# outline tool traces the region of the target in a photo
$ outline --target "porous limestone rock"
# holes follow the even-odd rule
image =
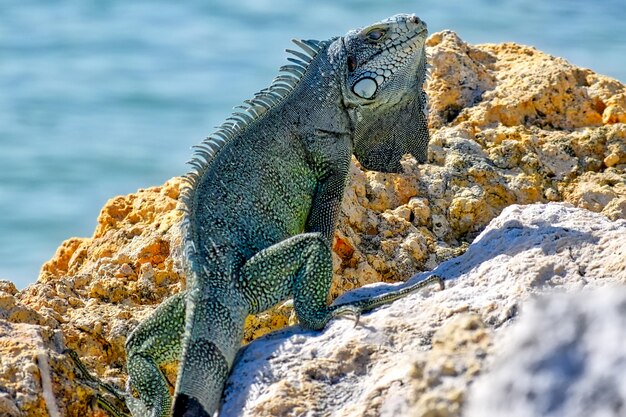
[[[305,331],[296,326],[253,341],[242,350],[229,380],[222,413],[226,416],[372,416],[460,416],[466,402],[471,381],[490,367],[488,359],[508,341],[509,328],[517,326],[515,319],[527,300],[538,294],[615,286],[623,293],[626,287],[626,221],[612,222],[602,215],[561,203],[509,206],[483,231],[464,254],[441,264],[434,271],[414,277],[411,282],[433,274],[446,278],[447,288],[441,292],[434,289],[409,296],[361,317],[358,327],[351,320],[335,320],[322,332]],[[585,362],[576,369],[586,366],[584,353],[593,349],[595,355],[603,355],[609,350],[617,351],[623,360],[623,329],[616,332],[618,339],[608,347],[594,347],[593,334],[601,333],[610,338],[611,327],[600,321],[602,297],[595,297],[585,311],[598,308],[597,321],[577,321],[581,314],[568,317],[562,314],[546,323],[536,313],[522,321],[526,339],[539,340],[560,332],[569,338],[572,328],[590,326],[583,346],[586,350],[572,359]],[[556,337],[555,341],[522,346],[523,358],[519,365],[511,354],[502,359],[509,363],[483,390],[483,396],[493,397],[494,387],[502,380],[508,381],[500,390],[516,384],[517,368],[537,369],[542,359],[531,359],[534,352],[544,354],[546,372],[567,371],[568,361],[557,359],[568,339]],[[391,288],[391,284],[378,284],[351,292],[341,298],[352,299],[382,293]],[[602,368],[607,381],[622,379],[623,365],[612,370],[607,361]],[[521,396],[530,391],[530,381],[524,380],[518,391]],[[624,327],[623,297],[620,321],[611,320],[612,325]],[[489,415],[508,415],[502,406]],[[505,398],[489,400],[494,404],[504,404]],[[569,394],[574,396],[586,390],[582,388]],[[544,415],[520,412],[519,416]],[[548,397],[549,393],[537,394],[538,398]]]
[[[101,211],[93,238],[70,238],[58,248],[54,257],[43,265],[37,282],[14,296],[22,307],[38,313],[40,317],[18,321],[34,324],[44,324],[62,331],[66,346],[77,351],[97,374],[118,378],[125,362],[124,343],[129,332],[167,296],[179,291],[185,282],[176,253],[180,248],[181,238],[179,224],[181,216],[176,207],[182,181],[176,177],[161,186],[139,191],[134,194],[116,197],[108,201]]]
[[[430,98],[431,141],[428,164],[418,165],[412,157],[403,161],[405,173],[397,175],[364,171],[354,162],[333,246],[335,280],[329,302],[348,290],[376,282],[397,282],[462,254],[485,226],[509,205],[562,200],[617,220],[626,218],[626,90],[623,84],[530,48],[513,44],[468,45],[451,31],[434,33],[426,44],[433,68],[427,91]],[[32,330],[48,336],[53,331],[55,343],[45,341],[53,387],[62,415],[84,416],[94,392],[76,378],[75,370],[60,346],[75,349],[94,373],[121,387],[126,380],[124,342],[128,333],[166,297],[185,287],[180,255],[180,213],[175,210],[182,182],[176,177],[162,185],[111,199],[103,208],[92,238],[72,238],[64,242],[50,261],[43,265],[38,281],[21,292],[7,281],[0,281],[0,323],[6,331],[2,340],[34,340]],[[289,302],[267,312],[247,318],[246,342],[295,321]],[[15,408],[21,395],[33,395],[31,403],[46,404],[42,392],[20,384],[8,373],[0,373],[0,413]],[[467,316],[449,328],[467,328],[466,338],[490,338],[475,316]],[[440,345],[447,353],[458,349],[444,341],[449,333],[437,327],[431,354],[436,355]],[[14,355],[0,343],[1,365],[10,368]],[[38,358],[42,349],[26,341],[19,349],[34,349],[23,357]],[[442,397],[430,397],[431,385],[421,385],[414,389],[436,403]],[[428,372],[427,361],[410,372]],[[33,358],[28,369],[39,369],[39,363]],[[420,348],[431,349],[430,335]],[[476,371],[460,372],[471,379]],[[468,368],[475,369],[473,360],[468,359]],[[480,357],[480,349],[469,354]]]
[[[62,353],[64,349],[63,336],[60,330],[55,330],[48,326],[14,322],[0,319],[0,417],[41,417],[86,416],[103,417],[107,415],[101,410],[91,410],[89,399],[93,396],[93,391],[76,380],[74,367],[67,356]]]

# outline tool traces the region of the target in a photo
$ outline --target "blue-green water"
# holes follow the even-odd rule
[[[528,44],[626,82],[626,9],[622,0],[555,0],[550,2],[522,0],[426,1],[313,1],[297,0],[137,1],[111,0],[105,1],[3,0],[0,4],[0,278],[11,279],[22,288],[36,279],[40,265],[52,256],[60,241],[72,236],[91,236],[99,210],[108,198],[160,183],[185,172],[190,146],[200,141],[228,116],[232,107],[267,85],[285,60],[284,50],[292,37],[325,39],[399,12],[413,12],[428,22],[431,32],[449,28],[471,43],[512,41]]]

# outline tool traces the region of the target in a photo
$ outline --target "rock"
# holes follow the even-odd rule
[[[12,323],[0,319],[0,387],[0,415],[8,417],[31,416],[35,417],[86,416],[91,412],[89,402],[92,392],[77,380],[70,359],[61,353],[63,349],[63,336],[60,331],[52,329],[48,326],[20,323]],[[96,412],[95,416],[106,416],[101,412]]]
[[[600,215],[566,204],[511,206],[491,222],[463,255],[439,265],[434,271],[414,278],[435,274],[446,278],[448,287],[443,291],[425,291],[397,301],[362,317],[357,327],[349,320],[335,320],[322,333],[306,331],[296,327],[277,332],[252,342],[242,350],[229,381],[222,412],[224,416],[288,415],[381,416],[460,416],[468,397],[468,389],[472,380],[489,368],[488,359],[504,345],[527,343],[518,348],[523,356],[518,361],[515,350],[501,360],[502,369],[483,386],[481,393],[497,406],[492,414],[483,414],[480,408],[474,415],[505,415],[507,386],[515,385],[520,371],[527,375],[518,390],[508,388],[521,404],[531,388],[532,369],[541,374],[542,359],[532,357],[538,349],[545,359],[545,372],[553,372],[556,378],[568,362],[555,356],[568,340],[558,337],[548,342],[555,333],[571,338],[575,328],[586,329],[584,350],[572,359],[586,362],[584,353],[593,349],[595,332],[612,338],[612,327],[623,327],[623,311],[617,312],[618,306],[598,308],[604,300],[600,295],[584,311],[590,312],[597,308],[596,320],[578,321],[583,315],[574,313],[568,318],[562,308],[555,307],[558,316],[543,321],[543,313],[532,313],[517,323],[514,319],[526,301],[538,293],[571,292],[584,289],[626,284],[626,221],[612,222]],[[622,356],[623,337],[620,328],[613,343],[597,348],[594,354],[601,356],[612,349],[619,357],[603,364],[603,371]],[[352,299],[384,292],[390,285],[379,284],[351,292],[342,298]],[[509,330],[523,325],[524,338],[509,343]],[[610,322],[600,322],[604,312],[609,310],[622,318],[609,317]],[[611,373],[613,378],[621,378],[622,365]],[[520,411],[519,415],[549,415]],[[537,397],[548,397],[538,389]],[[500,397],[492,395],[499,390],[504,391]]]
[[[559,294],[537,298],[524,309],[518,322],[502,336],[502,351],[488,373],[477,380],[470,392],[467,417],[486,417],[507,415],[512,417],[541,416],[595,417],[624,416],[626,400],[626,354],[624,347],[626,340],[626,287],[606,287],[602,289],[571,294]]]
[[[434,33],[427,41],[433,69],[428,94],[434,111],[431,117],[435,126],[468,124],[474,127],[485,127],[490,125],[519,126],[532,125],[548,129],[569,130],[585,127],[626,122],[626,97],[624,86],[616,80],[595,74],[590,70],[576,67],[564,60],[546,54],[534,48],[510,43],[472,46],[465,43],[452,31]]]
[[[43,265],[37,283],[16,294],[17,306],[10,313],[17,308],[28,309],[20,319],[8,317],[8,321],[46,325],[62,332],[65,346],[76,351],[97,374],[107,376],[111,382],[122,382],[126,376],[120,372],[125,364],[124,342],[129,332],[166,297],[179,291],[184,285],[184,276],[176,252],[180,247],[180,213],[175,209],[182,184],[181,178],[175,178],[161,186],[138,191],[134,194],[112,198],[102,209],[94,235],[90,238],[72,238],[62,244],[52,259]]]
[[[626,171],[608,169],[603,173],[587,172],[577,178],[565,187],[564,186],[563,192],[566,199],[580,207],[597,212],[601,212],[613,220],[626,218]]]
[[[626,217],[626,90],[623,84],[530,48],[513,44],[468,45],[450,31],[435,33],[427,41],[433,69],[427,88],[431,103],[430,115],[431,139],[428,163],[419,166],[413,158],[403,160],[404,174],[366,172],[353,162],[333,247],[335,281],[330,293],[330,302],[346,292],[370,283],[401,281],[462,255],[488,224],[510,205],[563,201],[602,214],[618,223]],[[91,371],[120,388],[126,382],[124,342],[129,332],[165,298],[181,290],[186,282],[181,264],[180,213],[175,209],[183,182],[176,177],[165,184],[108,200],[100,215],[92,238],[73,238],[63,242],[52,259],[43,265],[37,282],[20,292],[8,281],[0,281],[0,324],[5,329],[0,342],[0,365],[9,369],[23,366],[33,371],[22,387],[7,373],[0,373],[0,413],[12,413],[23,404],[48,404],[42,386],[33,385],[43,360],[33,359],[45,355],[60,414],[74,417],[102,411],[89,404],[95,392],[75,376],[77,371],[61,350],[66,347],[76,350]],[[470,309],[471,297],[482,295],[469,290],[467,299],[446,301],[447,310],[416,320],[428,330],[427,334],[414,331],[416,355],[410,367],[389,366],[392,372],[365,392],[374,400],[388,398],[373,408],[384,415],[412,413],[420,407],[442,414],[458,412],[465,402],[466,388],[459,380],[474,378],[480,371],[493,343],[495,323],[506,323],[527,291],[508,297],[508,310],[496,306]],[[246,320],[246,342],[296,321],[289,302]],[[352,341],[337,358],[375,365],[379,352]],[[391,390],[416,392],[420,401],[406,396],[388,397],[389,384],[397,384],[400,373],[411,381]],[[275,410],[278,414],[301,409],[298,400],[288,396]],[[322,366],[310,377],[334,380],[342,375]],[[501,279],[510,287],[510,277],[524,277],[529,266],[521,264]],[[551,284],[559,280],[563,265],[545,269]],[[27,364],[13,353],[13,340],[23,340],[19,347],[31,361]],[[388,318],[401,330],[408,326],[401,313]],[[299,392],[300,385],[292,383],[276,393]],[[393,350],[395,341],[382,343],[382,350]],[[37,344],[33,331],[42,335],[44,348]],[[450,323],[437,324],[441,314],[450,317]],[[451,379],[438,377],[440,371],[457,375]],[[321,389],[316,383],[304,384],[313,390]],[[485,316],[484,309],[493,308],[493,316]],[[355,363],[342,368],[348,374]],[[31,406],[26,415],[38,415]],[[420,374],[436,376],[432,382]],[[341,321],[332,326],[350,326]]]

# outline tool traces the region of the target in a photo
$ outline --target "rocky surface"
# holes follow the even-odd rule
[[[413,281],[435,273],[446,279],[447,287],[444,291],[429,291],[413,295],[363,316],[357,328],[348,320],[335,321],[322,333],[308,332],[292,327],[251,343],[243,351],[231,376],[223,410],[225,416],[283,415],[346,416],[460,416],[473,378],[491,366],[487,360],[505,344],[510,349],[494,368],[502,367],[481,387],[482,398],[498,406],[490,415],[478,411],[471,416],[506,415],[512,396],[528,402],[526,394],[533,391],[531,378],[550,372],[555,376],[534,390],[538,399],[549,397],[551,393],[541,391],[551,382],[556,387],[572,375],[565,374],[571,361],[580,378],[569,380],[575,386],[584,376],[595,375],[575,391],[561,391],[575,407],[577,395],[593,396],[601,388],[592,384],[602,379],[604,385],[622,379],[623,364],[612,369],[610,365],[624,359],[622,329],[617,330],[613,343],[594,349],[593,345],[611,337],[611,326],[622,326],[626,317],[623,302],[603,307],[602,295],[595,296],[583,310],[595,312],[596,321],[581,320],[582,312],[557,310],[558,317],[543,318],[531,309],[526,318],[525,301],[536,294],[615,286],[626,295],[626,221],[611,222],[604,216],[563,204],[552,203],[509,207],[484,230],[464,254],[441,264],[431,272],[416,276]],[[379,284],[372,288],[363,288],[346,295],[352,299],[385,291],[390,286]],[[509,342],[509,327],[521,308],[522,335]],[[584,355],[592,349],[595,362],[604,365],[582,374],[582,367],[593,362]],[[543,416],[540,406],[526,414],[522,407],[519,416]],[[611,325],[601,322],[602,312],[612,310]],[[519,382],[525,371],[529,378]],[[599,334],[605,337],[594,341]]]
[[[601,214],[614,221],[626,218],[626,88],[619,82],[573,65],[532,48],[513,44],[468,45],[451,32],[439,32],[428,38],[428,50],[433,68],[429,83],[431,139],[428,164],[418,165],[410,157],[403,162],[406,173],[399,175],[362,171],[356,162],[351,169],[351,184],[344,199],[341,218],[333,246],[335,281],[330,299],[367,283],[400,281],[463,254],[485,226],[509,205],[562,201]],[[76,377],[76,370],[62,350],[65,346],[76,350],[96,374],[121,387],[125,380],[123,343],[128,332],[164,298],[185,286],[180,264],[180,214],[175,209],[182,182],[176,177],[162,186],[111,199],[103,208],[92,238],[71,238],[61,245],[52,259],[43,266],[37,283],[20,292],[8,281],[0,281],[0,415],[57,415],[80,416],[103,412],[91,406],[93,391]],[[438,355],[439,350],[457,358],[469,354],[463,378],[471,380],[481,368],[472,357],[483,358],[484,346],[467,352],[462,348],[475,338],[490,346],[493,324],[480,315],[464,316],[439,327],[429,324],[430,337],[418,336],[423,354]],[[248,341],[293,322],[288,304],[247,320]],[[453,400],[442,401],[433,384],[421,382],[410,384],[426,400],[448,411],[463,406],[464,389]],[[397,400],[375,410],[410,410],[421,405]],[[425,356],[412,373],[428,373],[433,359]],[[350,354],[359,357],[377,356],[355,343]],[[450,310],[469,311],[465,301],[455,307],[452,300],[445,303]],[[402,314],[391,317],[400,331],[406,327]],[[384,378],[371,393],[372,398],[384,391]],[[509,274],[525,275],[527,270],[521,266]],[[559,269],[547,268],[545,274],[559,275]],[[58,402],[51,406],[51,389]],[[437,323],[431,316],[422,321]],[[341,321],[332,326],[350,326]]]

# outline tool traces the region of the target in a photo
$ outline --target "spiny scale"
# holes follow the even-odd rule
[[[299,65],[285,65],[280,68],[280,72],[281,71],[293,74],[299,78],[301,78],[304,73],[306,69],[306,68],[298,64]],[[270,86],[271,90],[273,86]]]
[[[296,56],[297,57],[302,61],[308,64],[312,59],[313,58],[309,55],[305,53],[295,50],[290,49],[286,49],[286,52],[290,53]]]
[[[314,40],[306,40],[292,39],[292,42],[298,46],[308,54],[313,57],[318,53],[321,48],[321,42]]]

